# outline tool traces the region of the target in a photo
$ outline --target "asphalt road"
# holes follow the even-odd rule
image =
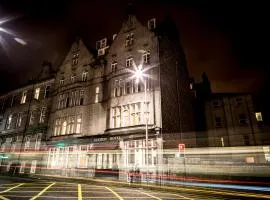
[[[55,199],[72,200],[94,199],[103,200],[124,200],[128,199],[132,200],[136,199],[143,200],[149,200],[153,199],[162,200],[182,200],[203,199],[201,200],[210,199],[247,199],[244,197],[234,197],[230,196],[218,195],[218,193],[213,194],[199,193],[194,192],[190,193],[184,192],[167,192],[159,191],[158,189],[152,190],[140,188],[126,187],[118,187],[114,185],[113,186],[107,185],[109,186],[90,184],[70,183],[64,182],[42,181],[23,179],[0,177],[0,200],[36,200],[34,199],[43,200],[51,200]],[[254,199],[253,197],[248,199]]]

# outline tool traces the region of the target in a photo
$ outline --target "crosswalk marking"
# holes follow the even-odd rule
[[[0,194],[2,194],[14,189],[23,185],[25,184],[23,183],[21,183],[15,186],[0,192]]]
[[[51,187],[56,184],[55,182],[51,184],[45,188],[35,196],[30,199],[30,200],[34,200],[40,196],[45,192]]]
[[[2,196],[0,196],[0,200],[9,200],[9,199]]]

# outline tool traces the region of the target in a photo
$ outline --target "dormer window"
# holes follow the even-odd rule
[[[146,64],[150,64],[150,52],[145,52],[143,55],[143,63]]]
[[[98,50],[106,47],[107,43],[107,38],[105,38],[96,42],[96,49]]]
[[[87,81],[87,77],[88,73],[89,72],[85,71],[82,73],[82,81],[85,82]]]
[[[36,88],[34,93],[34,97],[37,101],[39,99],[40,89],[41,88]]]
[[[111,65],[111,69],[113,73],[114,72],[117,70],[117,62],[113,62]]]
[[[21,102],[19,103],[24,104],[26,101],[27,95],[27,91],[25,91],[22,93]]]
[[[130,57],[126,59],[126,67],[132,67],[133,63],[133,59],[134,58]]]
[[[115,40],[115,39],[117,35],[118,34],[113,34],[113,38],[112,36],[113,40]]]
[[[125,47],[126,46],[131,46],[133,44],[134,40],[134,33],[129,33],[131,34],[127,34],[126,39]]]
[[[156,27],[156,20],[157,19],[153,18],[149,20],[148,21],[148,29],[151,30],[155,29]]]
[[[73,53],[72,60],[72,64],[73,66],[78,64],[79,53]]]

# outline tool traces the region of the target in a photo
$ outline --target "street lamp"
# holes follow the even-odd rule
[[[144,106],[145,124],[145,131],[146,145],[145,143],[146,149],[146,175],[147,183],[148,183],[149,165],[148,160],[149,162],[148,153],[148,122],[147,105],[147,93],[146,95],[147,87],[146,78],[143,77],[146,77],[146,74],[144,74],[144,69],[143,71],[142,66],[141,64],[137,67],[135,66],[134,76],[136,80],[137,85],[140,81],[143,82],[144,86]]]

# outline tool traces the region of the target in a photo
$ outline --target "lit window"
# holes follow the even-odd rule
[[[107,39],[105,38],[96,42],[96,49],[98,50],[106,47],[107,41]]]
[[[224,138],[222,137],[220,138],[221,142],[221,146],[224,147]]]
[[[117,69],[117,62],[115,62],[111,64],[111,68],[112,72],[115,72]]]
[[[21,100],[21,104],[24,104],[26,101],[27,95],[27,91],[24,91],[22,94]]]
[[[37,88],[35,89],[34,98],[38,100],[39,99],[40,89],[41,88]]]
[[[85,82],[87,81],[87,76],[88,72],[84,71],[82,74],[82,81]]]
[[[39,122],[42,123],[44,123],[46,115],[46,109],[47,108],[43,107],[41,109]]]
[[[34,174],[36,172],[36,168],[37,160],[32,160],[31,165],[30,173]]]
[[[142,123],[141,116],[141,103],[140,102],[135,104],[136,114],[136,122],[137,124],[141,124]],[[149,114],[148,109],[149,111],[148,106],[150,104],[147,104],[146,111],[146,115],[148,119]]]
[[[78,64],[79,54],[80,53],[73,53],[72,58],[72,64],[73,66]]]
[[[128,34],[127,33],[126,40],[125,46],[126,45],[127,46],[131,46],[133,44],[134,40],[134,34],[132,33]]]
[[[19,173],[24,173],[25,169],[25,162],[23,162],[25,161],[21,162]]]
[[[123,126],[126,127],[124,126],[129,126],[129,106],[127,105],[128,106],[123,106]]]
[[[119,96],[122,96],[124,92],[124,84],[123,80],[120,79],[119,82],[119,93],[120,91]]]
[[[65,135],[66,134],[67,124],[66,120],[64,120],[62,124],[62,126],[61,135]]]
[[[75,83],[76,76],[74,75],[72,75],[71,78],[71,83]]]
[[[131,118],[131,125],[137,125],[136,117],[135,104],[131,104],[131,110],[130,108]]]
[[[120,106],[118,107],[112,108],[113,116],[112,114],[113,118],[113,128],[116,128],[121,126],[121,108]]]
[[[55,122],[54,136],[56,136],[60,135],[61,129],[61,120],[60,119],[56,119]]]
[[[143,54],[143,63],[146,64],[150,64],[150,52],[147,52]]]
[[[59,83],[61,84],[59,85],[64,85],[64,79],[61,79]]]
[[[25,139],[24,147],[24,151],[25,151],[29,150],[30,146],[30,140],[31,140],[30,136],[26,136]]]
[[[88,155],[87,154],[87,145],[81,145],[80,148],[80,152],[78,158],[78,168],[87,168]]]
[[[256,112],[255,115],[257,121],[263,121],[262,114],[261,112]]]
[[[127,58],[126,61],[126,67],[132,67],[133,65],[133,58]]]
[[[156,19],[154,18],[149,20],[148,21],[148,27],[151,31],[152,30],[156,28]]]
[[[82,119],[81,115],[77,115],[76,129],[76,133],[81,133],[81,129]]]
[[[16,126],[17,128],[21,126],[22,118],[22,113],[18,113],[17,115]]]
[[[100,90],[99,92],[99,87],[96,87],[95,94],[95,103],[98,103],[99,101],[99,96]]]
[[[38,150],[39,150],[41,144],[41,140],[42,136],[41,134],[37,134],[36,136],[36,140],[35,149]]]
[[[12,114],[10,114],[7,119],[6,125],[6,129],[10,129],[11,127],[12,118]]]

